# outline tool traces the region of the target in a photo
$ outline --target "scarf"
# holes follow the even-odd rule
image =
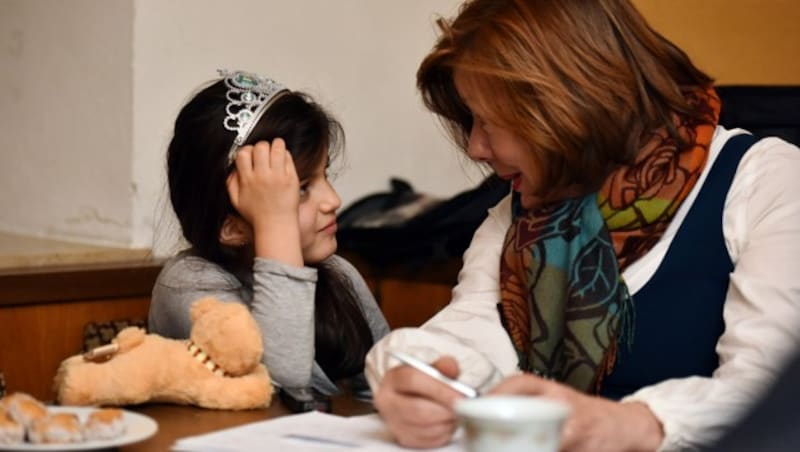
[[[512,196],[512,222],[504,241],[500,265],[500,284],[501,300],[498,305],[502,323],[511,339],[518,356],[520,369],[565,383],[581,391],[599,393],[604,375],[610,374],[617,359],[618,347],[632,344],[635,314],[633,301],[621,276],[626,267],[650,250],[661,237],[678,209],[697,182],[707,161],[708,152],[720,110],[719,100],[713,89],[690,94],[687,98],[694,106],[707,107],[710,119],[704,123],[676,114],[673,123],[684,144],[681,149],[666,129],[654,131],[643,146],[632,164],[616,168],[607,178],[599,191],[580,198],[569,199],[527,210],[522,208],[518,192]]]

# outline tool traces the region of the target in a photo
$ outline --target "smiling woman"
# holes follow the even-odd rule
[[[487,369],[500,369],[493,392],[535,395],[559,399],[573,408],[563,431],[561,450],[683,450],[709,443],[749,405],[800,338],[794,326],[800,319],[798,273],[800,269],[800,199],[790,193],[800,190],[798,148],[777,138],[763,138],[719,125],[721,103],[711,80],[683,51],[653,29],[628,0],[467,0],[453,20],[440,20],[441,37],[419,67],[418,84],[423,99],[470,158],[490,165],[499,176],[512,180],[512,194],[498,203],[475,233],[450,304],[419,329],[398,329],[374,345],[367,358],[367,374],[376,393],[376,406],[401,445],[431,448],[449,442],[456,427],[452,405],[458,394],[388,357],[398,349],[435,364],[438,370],[471,386],[488,377]],[[742,338],[767,337],[755,345]]]

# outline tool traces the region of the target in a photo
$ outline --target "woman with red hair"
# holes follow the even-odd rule
[[[651,28],[627,0],[473,0],[465,3],[454,21],[440,21],[441,37],[419,68],[418,83],[425,105],[442,120],[450,134],[472,160],[486,164],[501,177],[511,181],[512,193],[492,209],[472,240],[450,305],[420,328],[397,330],[377,343],[368,355],[366,373],[376,395],[376,406],[400,444],[415,447],[433,447],[449,442],[456,427],[452,404],[460,395],[408,366],[401,366],[386,353],[396,349],[434,363],[442,372],[489,392],[539,395],[559,399],[574,407],[563,431],[562,448],[571,451],[685,450],[713,442],[759,394],[800,338],[800,259],[800,151],[778,138],[759,139],[740,129],[728,130],[718,124],[721,105],[710,77],[694,66],[686,54]]]

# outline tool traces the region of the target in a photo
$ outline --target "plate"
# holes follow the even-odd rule
[[[141,441],[153,436],[158,431],[158,425],[155,420],[147,416],[122,409],[123,413],[123,419],[126,425],[126,433],[116,438],[108,440],[97,440],[78,443],[58,444],[34,444],[28,443],[6,444],[0,444],[0,451],[77,451],[112,448]],[[67,412],[76,414],[83,423],[91,412],[99,409],[94,407],[60,406],[48,406],[48,411],[52,413],[60,413]]]

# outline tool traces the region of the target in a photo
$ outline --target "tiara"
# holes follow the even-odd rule
[[[248,138],[254,127],[272,103],[278,98],[289,91],[285,86],[269,78],[263,77],[257,74],[244,71],[230,71],[222,69],[218,71],[228,89],[226,96],[228,103],[226,107],[226,117],[223,122],[224,128],[237,133],[228,155],[229,164],[233,163],[238,150]]]

